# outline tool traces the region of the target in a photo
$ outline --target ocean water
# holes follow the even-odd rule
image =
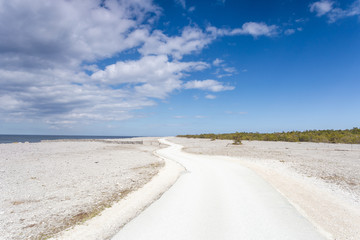
[[[3,143],[25,142],[39,142],[42,140],[49,140],[70,139],[109,139],[126,138],[130,138],[134,136],[87,136],[67,135],[1,135],[0,133],[0,144]]]

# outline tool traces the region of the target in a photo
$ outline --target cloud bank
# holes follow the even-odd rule
[[[182,29],[178,35],[169,35],[153,27],[163,11],[150,0],[126,0],[122,1],[112,0],[91,0],[87,1],[77,0],[59,0],[55,1],[37,0],[30,1],[16,0],[9,1],[0,0],[0,121],[42,121],[51,125],[65,125],[95,121],[119,121],[135,117],[134,110],[156,105],[157,99],[166,99],[172,92],[193,89],[214,92],[234,90],[233,87],[216,80],[189,80],[190,73],[210,68],[212,64],[203,61],[183,61],[184,55],[197,54],[221,36],[248,35],[256,38],[262,36],[271,37],[277,35],[278,26],[252,22],[244,23],[241,28],[225,29],[210,26],[205,29],[195,26],[188,26]],[[178,0],[178,4],[185,8],[187,2]],[[219,66],[223,60],[217,59],[213,64]],[[236,70],[228,68],[229,73]]]

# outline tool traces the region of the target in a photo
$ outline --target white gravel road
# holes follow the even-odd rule
[[[143,239],[170,239],[174,240],[181,239],[191,240],[212,239],[274,239],[279,240],[283,239],[296,240],[301,239],[308,240],[325,239],[308,220],[299,214],[295,208],[279,193],[265,181],[249,169],[235,162],[226,161],[226,157],[212,156],[204,156],[181,152],[181,145],[174,144],[164,140],[160,140],[172,146],[162,149],[157,152],[164,157],[176,161],[181,164],[187,169],[187,173],[180,177],[170,190],[137,217],[130,222],[116,235],[111,239],[115,240],[124,239],[129,240],[134,239],[138,240]]]

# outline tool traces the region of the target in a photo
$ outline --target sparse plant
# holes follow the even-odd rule
[[[235,139],[233,143],[233,145],[241,145],[242,143],[240,139]]]

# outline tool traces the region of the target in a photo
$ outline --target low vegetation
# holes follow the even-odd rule
[[[234,144],[241,144],[241,140],[248,140],[271,141],[301,142],[312,142],[335,143],[360,144],[360,129],[356,127],[352,129],[340,130],[318,130],[296,131],[285,132],[265,133],[238,132],[233,133],[217,134],[210,134],[188,135],[178,135],[178,137],[197,138],[203,138],[215,140],[215,139],[232,140],[234,141]]]

